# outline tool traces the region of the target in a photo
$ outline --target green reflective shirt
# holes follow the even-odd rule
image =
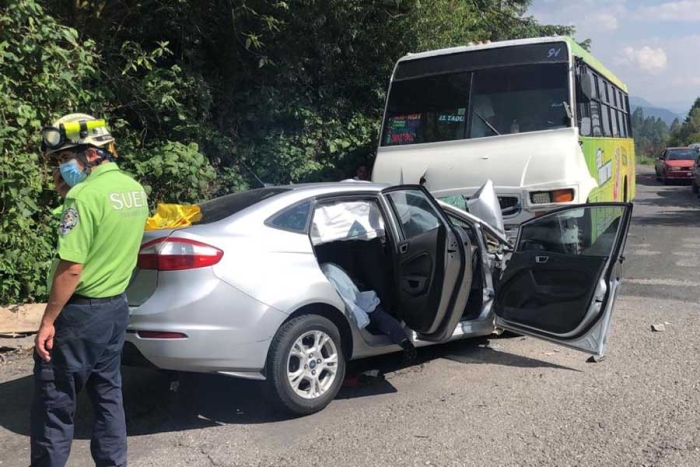
[[[93,169],[85,181],[72,188],[67,195],[62,213],[58,243],[58,257],[63,260],[83,264],[83,269],[75,293],[89,298],[101,298],[119,295],[125,291],[136,263],[146,220],[148,216],[147,196],[142,186],[130,177],[120,171],[115,163],[105,163]]]

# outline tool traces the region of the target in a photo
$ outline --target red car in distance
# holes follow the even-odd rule
[[[686,147],[666,148],[657,159],[655,164],[656,178],[666,184],[672,181],[694,182],[695,178],[694,168],[698,157],[698,150]]]

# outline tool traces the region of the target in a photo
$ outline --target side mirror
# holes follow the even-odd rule
[[[580,77],[580,86],[582,94],[586,101],[592,100],[594,96],[594,88],[593,75],[589,74],[581,74]]]
[[[580,131],[583,136],[590,136],[592,133],[592,121],[590,117],[584,117],[581,119],[580,126]]]

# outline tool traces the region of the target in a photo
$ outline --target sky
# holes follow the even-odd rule
[[[542,23],[572,25],[576,28],[576,39],[580,41],[588,38],[592,39],[592,53],[607,67],[628,85],[630,95],[645,99],[655,105],[680,113],[686,113],[700,94],[700,0],[534,0],[528,12]]]

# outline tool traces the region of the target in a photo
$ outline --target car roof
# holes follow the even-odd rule
[[[360,191],[369,192],[379,192],[391,186],[390,184],[351,180],[346,181],[310,183],[278,186],[281,188],[289,188],[287,194],[292,193],[302,193],[306,196],[316,196],[318,195]]]
[[[362,181],[350,180],[351,181],[297,184],[260,188],[259,190],[279,191],[273,196],[259,201],[227,217],[228,221],[234,221],[247,218],[265,218],[307,199],[321,196],[351,194],[369,194],[374,195],[391,186],[390,184],[381,184]]]

